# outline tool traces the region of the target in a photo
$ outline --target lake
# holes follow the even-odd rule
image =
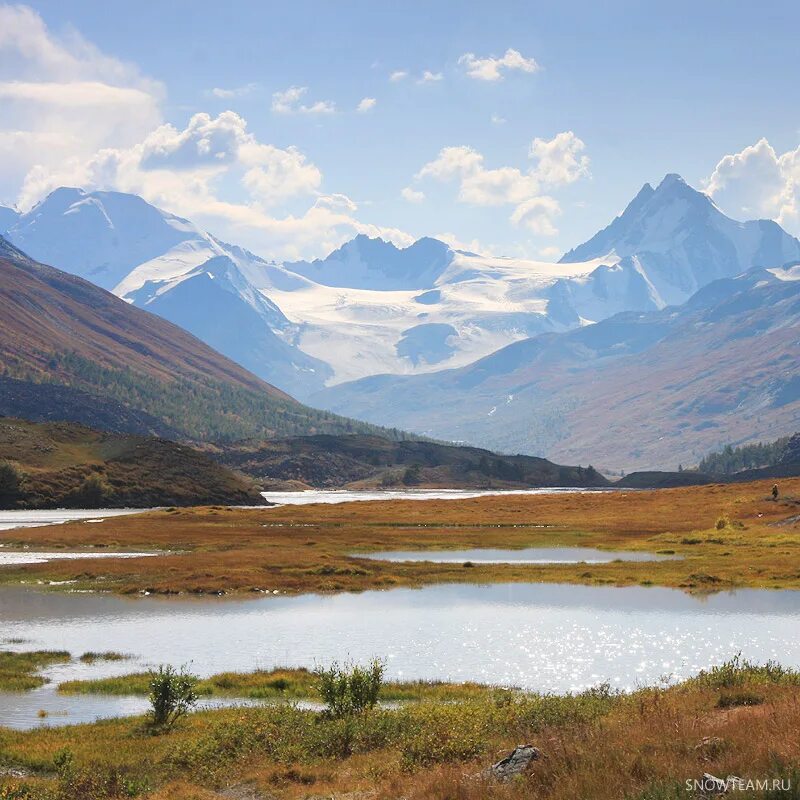
[[[0,510],[0,531],[21,528],[36,527],[82,520],[89,523],[100,523],[106,518],[140,513],[146,509],[55,509],[53,510]]]
[[[349,490],[316,490],[280,492],[261,492],[262,496],[270,502],[280,505],[304,505],[316,503],[332,504],[359,501],[386,500],[459,500],[478,497],[512,495],[532,495],[566,493],[570,494],[621,491],[613,488],[598,488],[594,489],[563,487],[550,487],[513,490],[469,490],[447,489],[393,490],[357,491]]]
[[[747,589],[697,597],[676,590],[652,587],[596,587],[554,584],[496,584],[488,585],[437,585],[424,588],[328,595],[264,596],[257,599],[125,598],[112,595],[44,592],[22,587],[0,587],[0,641],[6,649],[67,649],[76,657],[87,651],[115,650],[137,656],[130,662],[58,665],[45,673],[59,680],[123,673],[162,663],[184,665],[203,676],[226,670],[250,670],[284,665],[309,667],[349,658],[362,662],[374,657],[386,657],[388,678],[470,680],[551,692],[576,691],[607,680],[616,688],[630,689],[668,677],[677,681],[737,654],[761,662],[774,658],[787,666],[800,668],[800,592]],[[81,721],[142,710],[142,700],[122,698],[65,698],[49,686],[23,696],[0,695],[0,724],[20,727]],[[39,708],[61,714],[42,721],[35,716]],[[26,639],[24,644],[7,643],[16,638]]]

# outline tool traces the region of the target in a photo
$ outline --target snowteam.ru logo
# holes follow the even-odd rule
[[[700,779],[686,779],[685,786],[688,791],[715,794],[722,794],[730,792],[745,791],[751,792],[756,791],[782,791],[789,792],[792,787],[790,779],[769,778],[765,779],[749,779],[732,776],[722,779],[707,773]]]

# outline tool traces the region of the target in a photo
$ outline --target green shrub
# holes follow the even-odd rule
[[[14,502],[20,497],[22,490],[22,485],[24,478],[24,473],[14,464],[8,461],[0,461],[0,504],[6,504]]]
[[[198,681],[197,677],[186,672],[183,667],[179,672],[169,665],[159,667],[158,672],[154,673],[150,685],[150,697],[151,709],[149,713],[151,726],[154,730],[163,731],[169,731],[179,719],[191,710],[196,704],[199,698],[196,688]]]
[[[367,667],[351,664],[339,665],[336,661],[326,668],[318,668],[315,673],[318,681],[318,690],[327,707],[328,714],[333,717],[340,717],[361,713],[376,706],[385,668],[384,662],[374,658]]]
[[[94,471],[86,477],[78,488],[74,490],[65,498],[65,502],[71,506],[87,508],[99,508],[107,504],[114,497],[114,490],[100,473]]]
[[[723,691],[718,700],[716,706],[722,709],[743,706],[753,706],[762,704],[764,701],[764,697],[749,691]]]
[[[413,464],[404,471],[402,482],[406,485],[416,485],[420,483],[421,479],[421,465],[417,464]]]
[[[753,663],[737,654],[730,660],[708,670],[702,670],[691,682],[717,689],[736,687],[749,683],[756,684],[769,684],[800,685],[800,672],[784,667],[773,661],[768,661],[762,665]]]
[[[492,710],[487,704],[465,702],[451,705],[423,703],[405,710],[406,732],[399,743],[404,762],[411,767],[425,766],[430,764],[473,759],[485,751],[492,726]]]
[[[85,764],[78,766],[72,753],[68,748],[57,752],[54,757],[57,776],[57,789],[53,800],[106,800],[110,798],[135,797],[149,790],[149,785],[146,781],[130,774],[123,768],[96,762]]]

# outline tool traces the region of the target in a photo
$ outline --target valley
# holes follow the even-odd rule
[[[777,502],[768,481],[648,491],[593,491],[444,500],[359,502],[250,509],[215,507],[158,510],[127,517],[6,531],[0,534],[3,548],[103,552],[103,562],[62,560],[0,568],[0,641],[7,652],[31,655],[6,658],[9,683],[24,665],[30,689],[0,692],[0,753],[6,766],[5,789],[38,800],[49,791],[76,798],[99,780],[113,792],[120,781],[146,797],[215,800],[236,791],[254,799],[305,796],[309,785],[339,798],[361,787],[421,798],[452,790],[466,797],[523,797],[536,785],[543,797],[566,798],[550,775],[569,780],[570,791],[591,791],[593,797],[617,797],[597,780],[597,769],[636,791],[713,764],[789,780],[790,773],[752,746],[754,732],[792,764],[799,651],[791,635],[797,612],[800,479],[783,480]],[[387,664],[378,707],[351,717],[332,717],[319,694],[318,664],[350,659],[363,665],[376,656]],[[168,732],[153,736],[145,713],[156,664],[185,662],[199,675],[200,708]],[[582,555],[591,546],[613,560],[561,563],[435,562],[436,554],[472,548],[510,550],[558,546]],[[533,742],[547,755],[520,784],[484,783],[472,777],[522,742]],[[366,555],[414,549],[429,561],[374,560]],[[160,558],[113,558],[113,550],[162,551]],[[629,771],[644,746],[649,756],[647,775]],[[779,648],[782,667],[770,661]]]
[[[157,559],[103,560],[102,564],[61,561],[24,565],[0,570],[2,584],[45,581],[69,588],[110,591],[117,593],[256,595],[265,591],[287,593],[356,591],[447,583],[536,582],[618,586],[655,585],[700,592],[740,588],[798,588],[800,580],[796,567],[797,516],[800,511],[800,477],[782,480],[783,494],[776,503],[770,495],[772,481],[649,491],[561,492],[526,495],[512,494],[453,500],[397,500],[243,509],[220,506],[158,510],[132,516],[111,518],[98,525],[72,524],[0,532],[0,539],[9,548],[97,550],[169,551]],[[579,563],[457,563],[377,561],[359,558],[359,553],[392,550],[553,547],[567,546],[677,555],[680,559],[608,562],[589,566]]]
[[[154,2],[0,0],[0,800],[800,800],[800,147],[797,98],[798,5],[782,0],[759,3],[494,3]]]
[[[265,382],[314,407],[382,426],[443,440],[573,463],[583,461],[616,473],[691,465],[714,448],[792,434],[797,426],[796,301],[800,242],[770,220],[738,222],[724,215],[707,196],[671,173],[655,186],[646,184],[612,223],[554,263],[477,254],[426,236],[406,248],[362,234],[315,261],[271,261],[218,239],[187,220],[160,210],[132,194],[60,188],[27,213],[14,217],[5,237],[30,256],[97,283],[131,305],[173,322]],[[256,422],[243,393],[223,435],[243,439],[264,428],[289,437],[303,427],[271,415]],[[107,402],[124,398],[124,375],[104,373]],[[18,367],[11,358],[5,375],[24,380],[35,375],[24,356]],[[193,419],[187,430],[199,440],[213,429]],[[72,388],[90,391],[85,365],[72,360],[84,379]],[[337,423],[318,416],[314,432],[335,430]],[[220,392],[217,384],[202,391],[204,403]],[[80,245],[86,234],[95,242],[89,254]],[[152,399],[140,410],[159,417]],[[167,408],[171,425],[180,411]],[[450,397],[458,397],[458,409],[449,408]]]

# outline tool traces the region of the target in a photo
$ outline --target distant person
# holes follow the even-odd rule
[[[778,485],[774,484],[772,488],[772,496],[773,500],[777,500],[779,493]]]

